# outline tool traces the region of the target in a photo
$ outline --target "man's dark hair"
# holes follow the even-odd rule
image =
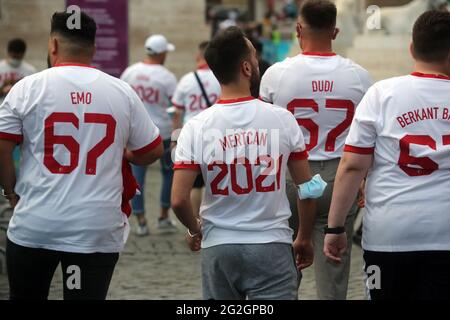
[[[230,27],[220,32],[212,39],[205,52],[205,58],[209,66],[220,83],[225,84],[235,81],[238,77],[239,68],[242,61],[249,56],[250,50],[244,34],[238,27]]]
[[[450,55],[450,13],[435,10],[433,11],[428,11],[422,14],[417,20],[413,29],[413,41],[414,53],[417,59],[426,62],[442,62]]]
[[[260,40],[256,39],[252,39],[251,41],[254,47],[259,54],[262,54],[263,50],[263,44]]]
[[[55,12],[51,20],[51,34],[57,34],[63,37],[68,40],[73,44],[84,46],[91,46],[95,45],[95,40],[96,36],[97,26],[93,18],[81,11],[80,22],[80,28],[69,28],[68,23],[69,19],[72,19],[72,13],[62,12]]]
[[[26,50],[26,44],[24,40],[19,38],[17,38],[9,41],[7,47],[7,51],[8,53],[25,54]]]
[[[305,21],[308,26],[314,30],[321,31],[329,30],[335,28],[336,24],[337,14],[337,9],[335,4],[328,0],[307,0],[301,5],[299,16]]]

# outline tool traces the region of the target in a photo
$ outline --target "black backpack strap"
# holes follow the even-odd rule
[[[205,100],[207,104],[208,108],[212,106],[202,82],[201,81],[199,77],[197,72],[195,71],[194,70],[194,75],[202,92],[203,97]]]

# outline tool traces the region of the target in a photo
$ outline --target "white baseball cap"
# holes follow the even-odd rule
[[[148,53],[154,53],[158,54],[166,52],[171,52],[175,50],[175,46],[167,41],[167,39],[162,35],[152,35],[147,39],[145,43],[145,47]]]

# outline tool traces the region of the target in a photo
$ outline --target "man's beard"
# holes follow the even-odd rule
[[[51,64],[49,54],[47,57],[47,62],[48,68],[52,68],[52,65]]]
[[[260,83],[261,81],[259,72],[257,68],[253,69],[255,70],[252,74],[250,81],[250,87],[251,95],[256,98],[260,97],[259,96],[260,87]]]

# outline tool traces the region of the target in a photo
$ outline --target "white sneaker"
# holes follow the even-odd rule
[[[163,219],[159,218],[158,221],[158,229],[176,229],[175,223],[169,218],[165,218]]]
[[[149,234],[149,229],[147,225],[138,225],[136,229],[136,232],[135,232],[137,236],[143,237],[144,236],[148,236]]]

